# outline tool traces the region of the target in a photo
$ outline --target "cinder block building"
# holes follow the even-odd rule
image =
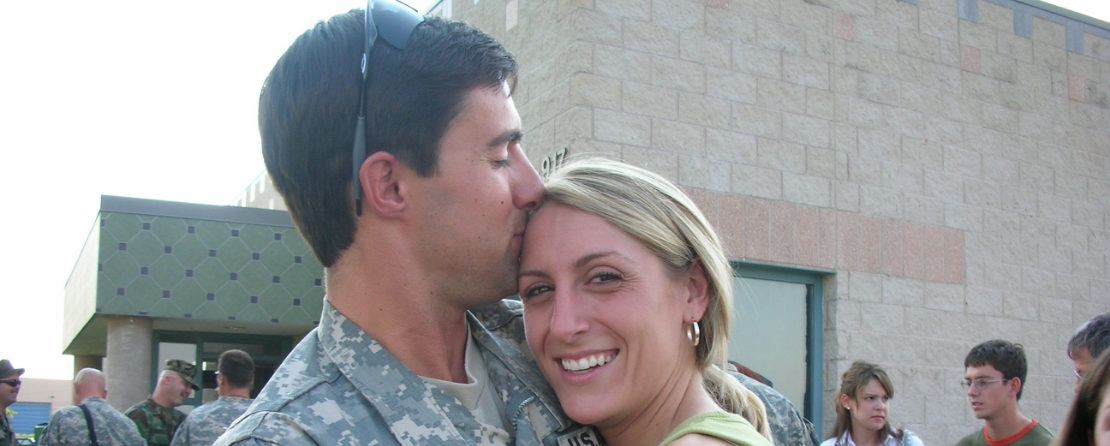
[[[983,424],[972,415],[962,386],[963,358],[972,345],[996,337],[1024,344],[1031,364],[1021,409],[1053,430],[1060,425],[1073,396],[1074,377],[1064,346],[1075,328],[1090,317],[1110,310],[1110,231],[1110,24],[1031,0],[446,0],[437,11],[476,25],[501,40],[517,56],[523,70],[514,96],[527,131],[526,146],[537,168],[546,173],[568,157],[595,154],[650,168],[685,186],[715,223],[738,270],[740,320],[734,358],[765,374],[827,433],[833,418],[832,400],[842,372],[857,358],[880,363],[890,372],[896,387],[891,423],[916,431],[927,444],[950,444]]]

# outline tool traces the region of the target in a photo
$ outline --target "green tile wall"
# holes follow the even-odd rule
[[[101,212],[96,313],[101,314],[311,325],[318,322],[324,293],[322,284],[323,270],[308,246],[294,228],[108,212]]]

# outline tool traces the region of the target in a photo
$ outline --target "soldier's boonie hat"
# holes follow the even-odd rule
[[[0,379],[9,377],[14,374],[20,376],[25,372],[25,368],[14,368],[9,360],[5,359],[0,359]]]
[[[171,359],[166,362],[165,370],[175,371],[179,375],[195,390],[200,390],[200,388],[196,382],[196,366],[186,361],[178,359]]]

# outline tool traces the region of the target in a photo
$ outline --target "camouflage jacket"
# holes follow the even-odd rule
[[[740,373],[734,372],[730,374],[738,379],[740,383],[758,396],[764,404],[766,409],[769,427],[775,444],[779,446],[818,446],[820,442],[816,431],[811,423],[802,416],[788,399],[774,389]]]
[[[211,446],[219,436],[223,434],[231,423],[245,412],[254,400],[237,396],[223,396],[215,401],[202,405],[192,411],[178,429],[173,438],[171,445],[176,446],[202,445]]]
[[[458,445],[489,444],[496,433],[477,421],[459,401],[438,387],[425,382],[363,331],[336,310],[325,300],[320,325],[302,340],[276,371],[246,414],[234,422],[216,444],[349,445]],[[470,330],[485,360],[491,385],[504,404],[504,411],[515,432],[515,445],[600,444],[598,433],[591,428],[575,424],[563,414],[552,391],[539,372],[529,351],[524,345],[524,333],[520,302],[503,301],[466,313]]]
[[[159,406],[149,396],[146,400],[131,407],[124,413],[127,417],[134,421],[141,436],[146,439],[150,446],[169,446],[176,430],[185,418],[185,414],[175,409]]]
[[[148,444],[140,435],[133,421],[126,417],[101,398],[89,397],[81,403],[89,410],[98,443],[108,445],[122,445],[139,446]],[[49,423],[38,443],[41,446],[70,445],[92,445],[85,415],[79,406],[69,406],[60,409],[51,416]]]
[[[14,433],[11,426],[11,423],[3,409],[0,409],[0,446],[14,446],[15,442]]]

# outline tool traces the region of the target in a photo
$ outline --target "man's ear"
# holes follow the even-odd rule
[[[708,289],[708,278],[707,273],[700,259],[695,259],[691,264],[689,269],[684,276],[687,295],[686,294],[687,304],[691,306],[689,310],[695,320],[702,320],[709,302]]]
[[[1013,377],[1008,383],[1010,388],[1009,390],[1010,394],[1016,398],[1018,394],[1022,390],[1023,383],[1019,377]]]
[[[384,217],[394,216],[405,207],[405,191],[402,187],[402,180],[410,170],[392,154],[384,151],[379,151],[370,155],[363,163],[359,171],[359,176],[363,192],[363,201],[362,205],[365,211]]]

